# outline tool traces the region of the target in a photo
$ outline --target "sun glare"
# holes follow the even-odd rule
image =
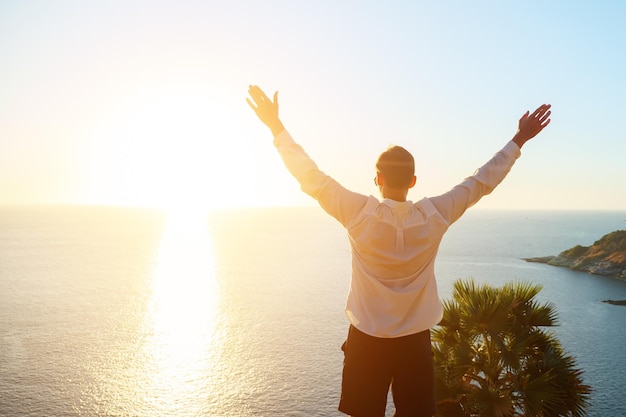
[[[227,170],[233,181],[244,183],[244,170],[232,170],[233,162],[231,156],[237,153],[238,144],[227,133],[232,129],[234,117],[230,110],[204,88],[186,87],[153,89],[129,98],[104,117],[91,135],[91,155],[89,159],[89,169],[91,173],[90,202],[109,204],[158,207],[170,210],[186,210],[194,207],[205,209],[220,208],[229,192],[219,179]],[[245,167],[247,161],[237,160],[238,164]]]

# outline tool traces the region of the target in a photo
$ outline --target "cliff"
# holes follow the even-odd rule
[[[562,252],[557,256],[550,256],[530,258],[525,258],[526,261],[544,263],[551,265],[565,267],[575,270],[587,272],[592,274],[608,276],[626,280],[626,230],[617,230],[606,235],[592,245],[588,247],[578,245]]]

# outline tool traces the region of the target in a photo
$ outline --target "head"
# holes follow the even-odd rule
[[[381,187],[398,190],[407,190],[414,186],[416,179],[414,174],[415,168],[414,158],[407,150],[399,146],[392,146],[382,153],[379,157],[376,163],[377,177],[377,184]]]

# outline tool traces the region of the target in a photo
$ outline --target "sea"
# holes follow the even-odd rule
[[[27,416],[338,416],[343,343],[349,326],[343,310],[349,285],[350,251],[343,227],[317,207],[236,209],[210,212],[181,212],[168,215],[148,209],[76,206],[6,207],[0,208],[0,416],[14,417]],[[603,303],[608,299],[626,299],[626,281],[526,261],[522,258],[557,254],[575,245],[590,245],[610,231],[626,229],[626,211],[496,211],[474,208],[450,228],[440,248],[436,269],[441,299],[450,298],[454,281],[465,278],[498,286],[514,280],[542,285],[538,300],[554,304],[560,324],[552,330],[583,372],[583,379],[592,389],[589,417],[626,416],[626,307]],[[394,406],[389,402],[386,415],[392,416]]]

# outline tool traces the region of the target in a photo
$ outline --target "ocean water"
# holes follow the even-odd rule
[[[337,416],[342,358],[340,348],[348,328],[343,309],[349,283],[350,264],[348,243],[342,228],[318,208],[234,210],[203,215],[187,213],[169,218],[155,211],[86,207],[0,207],[0,416]],[[542,284],[540,300],[554,302],[561,322],[555,333],[583,370],[585,382],[593,387],[591,417],[626,416],[626,349],[626,307],[601,303],[606,299],[626,299],[626,282],[524,261],[520,258],[556,254],[576,244],[589,245],[612,230],[626,229],[626,212],[486,211],[473,210],[451,228],[443,242],[436,267],[441,298],[448,298],[456,278],[471,278],[497,285],[517,279]]]

